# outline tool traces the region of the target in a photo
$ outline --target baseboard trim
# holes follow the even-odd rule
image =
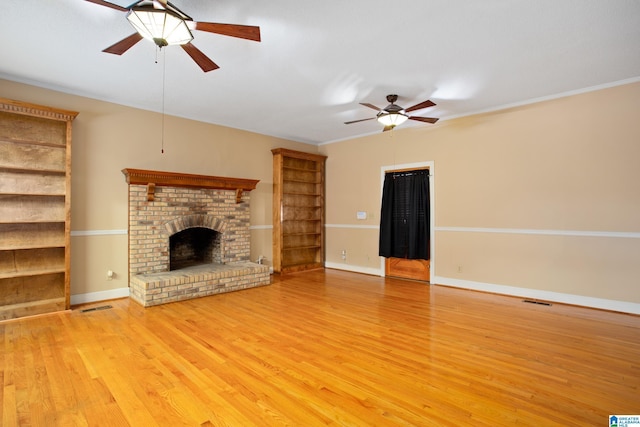
[[[70,300],[71,305],[75,305],[94,302],[115,299],[129,297],[129,288],[127,287],[125,288],[119,288],[106,291],[101,291],[89,293],[71,295]]]
[[[384,272],[377,268],[373,268],[357,266],[344,264],[339,263],[325,262],[325,267],[327,268],[347,271],[378,276],[384,276]]]
[[[570,294],[495,284],[464,280],[440,276],[434,276],[430,284],[448,286],[464,289],[480,291],[516,297],[529,298],[544,301],[567,304],[584,307],[640,315],[640,304],[636,303]],[[325,262],[325,267],[335,269],[384,277],[384,271],[379,269],[363,267],[338,263]]]
[[[640,315],[640,304],[636,303],[583,296],[579,295],[532,289],[478,282],[445,277],[440,276],[436,276],[432,283],[464,289],[481,291],[517,297],[530,298],[545,301],[568,304],[590,308],[600,309],[618,312]]]
[[[379,230],[379,225],[370,225],[350,224],[325,224],[325,228],[332,228],[353,229],[372,229]]]

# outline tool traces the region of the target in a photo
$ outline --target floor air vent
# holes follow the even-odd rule
[[[535,304],[539,305],[550,306],[553,304],[546,302],[538,301],[525,299],[525,300],[522,301],[525,303]]]
[[[88,312],[102,310],[109,309],[113,307],[110,305],[106,305],[104,306],[94,307],[81,310],[81,312]]]

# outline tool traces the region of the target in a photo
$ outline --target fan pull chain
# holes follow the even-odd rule
[[[162,68],[162,121],[161,150],[161,154],[164,154],[164,144],[165,122],[165,87],[166,61],[166,57],[167,56],[163,55]],[[158,46],[156,56],[159,50],[160,52],[161,50]]]

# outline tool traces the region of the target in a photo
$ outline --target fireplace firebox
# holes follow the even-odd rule
[[[195,227],[186,229],[174,234],[169,237],[169,270],[171,271],[202,264],[221,263],[220,250],[220,238],[221,234],[212,229],[201,227]]]

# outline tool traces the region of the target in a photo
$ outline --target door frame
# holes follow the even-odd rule
[[[390,165],[381,167],[380,204],[382,201],[382,197],[384,185],[385,173],[394,171],[394,170],[417,169],[429,168],[429,190],[430,196],[429,200],[430,226],[430,275],[429,283],[432,284],[436,275],[435,270],[436,266],[435,261],[435,210],[434,206],[435,194],[435,187],[434,182],[435,180],[434,161],[426,161],[422,162]],[[385,277],[385,258],[380,256],[381,270],[380,276]]]

